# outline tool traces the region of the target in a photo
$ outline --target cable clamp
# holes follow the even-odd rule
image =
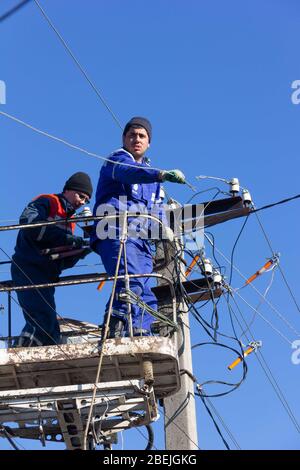
[[[262,341],[251,341],[248,346],[253,348],[253,351],[256,352],[257,352],[257,351],[261,346],[262,348]]]

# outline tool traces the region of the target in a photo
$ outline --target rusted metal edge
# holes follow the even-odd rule
[[[55,346],[48,346],[29,348],[22,348],[0,349],[0,366],[37,362],[64,361],[69,361],[95,357],[99,356],[100,348],[98,344],[85,343],[83,344],[71,344]],[[148,357],[155,355],[159,355],[162,359],[166,356],[171,358],[177,361],[177,352],[173,341],[164,337],[155,336],[151,337],[142,337],[109,339],[102,345],[104,356],[111,357],[125,355],[132,356],[145,355]]]

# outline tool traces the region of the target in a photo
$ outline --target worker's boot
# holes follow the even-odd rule
[[[124,328],[124,322],[117,317],[111,317],[109,325],[109,331],[108,338],[119,338],[123,336]]]
[[[14,342],[12,346],[13,348],[26,347],[37,347],[39,346],[33,338],[27,336],[23,336],[22,333]]]
[[[141,328],[133,327],[133,336],[150,336],[151,334],[151,332],[149,330]]]

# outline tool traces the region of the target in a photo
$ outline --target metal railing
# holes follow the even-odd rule
[[[130,289],[130,279],[147,277],[160,279],[169,285],[171,295],[172,311],[172,320],[175,325],[176,321],[176,293],[172,281],[167,277],[156,272],[145,274],[141,273],[137,274],[128,274],[127,270],[125,265],[125,274],[121,275],[109,276],[105,273],[68,276],[62,277],[56,282],[36,284],[33,283],[19,286],[14,285],[11,280],[0,282],[0,292],[6,292],[8,295],[8,336],[0,339],[7,340],[9,348],[12,343],[12,306],[11,302],[12,298],[11,293],[13,292],[30,290],[35,289],[44,289],[52,287],[58,287],[78,285],[90,283],[98,283],[102,281],[114,282],[113,291],[114,291],[117,280],[124,279],[126,289]],[[124,258],[126,258],[126,248],[128,219],[133,217],[137,218],[139,217],[151,219],[160,224],[161,229],[160,234],[163,233],[164,225],[159,218],[152,215],[132,213],[126,211],[120,214],[112,215],[98,216],[78,217],[61,219],[50,221],[44,221],[27,224],[17,224],[5,226],[0,226],[0,232],[5,231],[23,229],[28,229],[51,226],[59,224],[63,222],[68,223],[97,221],[113,219],[118,219],[122,221],[122,232],[120,238],[120,247],[119,256],[124,250]],[[170,261],[166,244],[168,240],[158,240],[163,246],[164,262],[154,264],[154,271],[164,269]],[[127,300],[130,337],[133,335],[132,329],[131,312],[130,302]],[[111,313],[111,306],[108,315],[108,323]]]

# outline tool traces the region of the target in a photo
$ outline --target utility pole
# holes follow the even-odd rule
[[[178,318],[178,324],[179,328],[178,332],[174,334],[172,338],[177,344],[179,364],[181,375],[181,388],[177,393],[163,400],[164,410],[165,442],[165,446],[166,450],[194,450],[199,449],[198,444],[196,414],[192,360],[189,322],[188,307],[182,298],[178,305],[178,310],[180,314]],[[168,245],[169,257],[172,261],[168,265],[161,273],[165,276],[171,279],[171,273],[175,272],[175,262],[180,272],[181,280],[185,280],[185,268],[184,264],[181,260],[183,253],[183,247],[180,241],[176,240],[173,244]],[[168,314],[169,308],[163,307],[164,314]],[[175,256],[179,251],[180,256]]]

